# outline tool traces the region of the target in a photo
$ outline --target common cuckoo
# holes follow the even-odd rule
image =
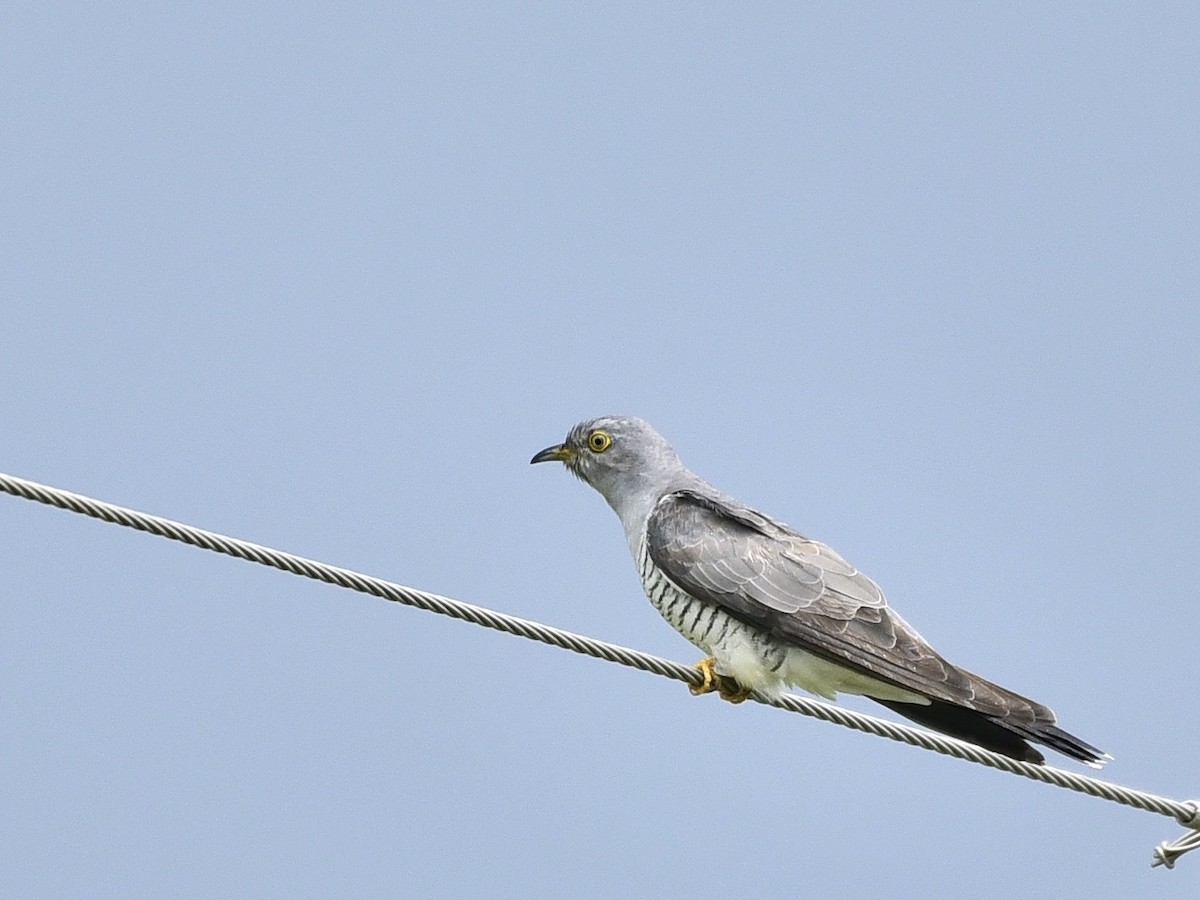
[[[704,678],[692,693],[718,692],[725,699],[738,703],[755,690],[776,695],[789,685],[832,700],[840,693],[863,695],[916,722],[1015,759],[1040,764],[1045,758],[1026,741],[1041,744],[1097,768],[1111,757],[1056,726],[1052,710],[949,663],[888,605],[880,588],[831,549],[721,492],[686,468],[670,445],[646,422],[635,417],[607,416],[576,424],[563,442],[537,453],[530,462],[559,461],[603,496],[621,521],[644,590],[653,606],[680,634],[708,655],[697,667]]]

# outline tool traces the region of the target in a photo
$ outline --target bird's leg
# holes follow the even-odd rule
[[[751,689],[739,684],[734,678],[715,672],[716,659],[710,656],[699,662],[695,667],[703,675],[703,681],[698,685],[689,685],[689,691],[696,696],[716,691],[721,698],[735,704],[743,702],[752,693]]]
[[[690,685],[689,690],[692,695],[699,696],[717,690],[718,681],[719,677],[715,671],[716,659],[710,656],[697,663],[694,668],[700,672],[703,678],[702,682],[697,685]]]
[[[752,694],[752,689],[741,684],[731,677],[718,674],[719,682],[717,690],[722,699],[734,704],[742,703]]]

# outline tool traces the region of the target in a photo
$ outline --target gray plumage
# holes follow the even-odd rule
[[[646,595],[669,624],[715,660],[715,672],[743,688],[773,693],[791,685],[834,700],[838,692],[865,695],[915,721],[1020,760],[1041,763],[1045,759],[1025,741],[1037,742],[1095,767],[1108,759],[1107,755],[1058,728],[1050,709],[948,663],[888,605],[880,588],[830,548],[745,505],[708,484],[685,467],[669,444],[646,422],[635,417],[609,416],[578,423],[563,442],[538,453],[531,462],[559,461],[603,496],[621,521]]]

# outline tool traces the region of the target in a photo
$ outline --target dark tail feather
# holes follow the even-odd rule
[[[1038,723],[1027,725],[1019,723],[1006,723],[1006,726],[1032,740],[1071,758],[1078,760],[1094,768],[1099,768],[1112,759],[1110,755],[1052,724],[1042,724]]]
[[[1013,722],[991,717],[967,708],[934,700],[928,705],[924,705],[872,698],[876,702],[911,720],[940,732],[969,742],[1017,760],[1037,764],[1045,764],[1044,756],[1025,741],[1030,740],[1094,767],[1098,767],[1112,757],[1052,724]]]

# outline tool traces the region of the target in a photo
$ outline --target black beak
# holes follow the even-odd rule
[[[573,455],[573,451],[565,445],[560,444],[549,447],[537,453],[531,460],[531,464],[534,464],[551,461],[557,461],[564,462]]]

